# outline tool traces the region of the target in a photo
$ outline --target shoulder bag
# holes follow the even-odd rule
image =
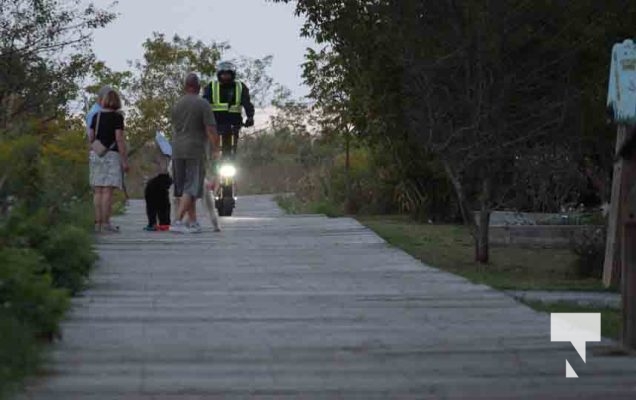
[[[94,153],[100,158],[106,155],[114,146],[116,142],[113,143],[110,147],[106,147],[97,137],[98,132],[99,128],[101,112],[98,112],[97,119],[95,129],[95,140],[91,144],[91,148]]]

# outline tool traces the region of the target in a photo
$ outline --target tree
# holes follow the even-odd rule
[[[117,89],[121,97],[124,104],[129,104],[133,101],[130,99],[132,86],[134,82],[134,75],[132,71],[114,71],[102,61],[96,61],[91,67],[89,83],[85,88],[86,93],[92,98],[84,97],[85,108],[90,107],[92,101],[96,99],[98,92],[102,86],[107,85]]]
[[[43,120],[51,120],[63,114],[69,101],[76,97],[79,80],[88,73],[94,58],[90,48],[92,31],[105,26],[116,17],[113,13],[97,8],[92,5],[82,6],[81,0],[0,0],[0,110],[0,129],[6,128],[10,124],[14,124],[23,116],[31,116]]]
[[[104,26],[114,19],[113,13],[91,6],[82,6],[79,0],[0,0],[0,157],[2,164],[0,171],[0,218],[7,215],[9,206],[21,205],[33,210],[42,205],[41,201],[45,194],[42,189],[46,177],[42,169],[42,157],[49,144],[73,128],[67,109],[70,101],[76,98],[81,80],[89,71],[94,58],[90,48],[92,31]],[[66,199],[56,199],[61,203]]]
[[[321,128],[321,134],[329,138],[334,138],[339,141],[344,141],[345,153],[345,202],[344,209],[346,213],[353,213],[357,207],[352,200],[352,187],[350,165],[351,144],[353,137],[357,133],[355,124],[353,124],[351,111],[353,107],[345,89],[346,84],[344,71],[338,54],[324,47],[319,53],[309,48],[304,67],[303,76],[311,88],[310,97],[315,100],[314,109],[316,110],[317,120]]]
[[[216,64],[231,47],[228,43],[212,41],[208,43],[189,37],[183,37],[176,35],[169,39],[163,34],[155,32],[143,44],[144,54],[142,59],[130,62],[131,70],[120,72],[111,70],[102,62],[97,62],[92,70],[92,82],[85,90],[92,95],[102,84],[109,84],[119,90],[127,104],[127,132],[133,154],[154,135],[156,131],[163,131],[170,136],[170,111],[173,105],[183,94],[183,82],[186,75],[191,72],[197,73],[203,85],[215,78]],[[266,73],[272,61],[272,56],[261,59],[242,57],[236,62],[239,67],[238,77],[246,82],[255,98],[255,104],[265,103],[274,80]]]
[[[183,93],[183,84],[185,76],[191,72],[196,72],[203,81],[210,80],[213,76],[216,64],[223,52],[230,47],[225,43],[205,43],[189,37],[185,38],[176,35],[170,39],[166,39],[165,34],[153,33],[152,37],[147,39],[143,44],[144,52],[143,59],[130,63],[133,70],[133,76],[129,94],[130,104],[128,119],[129,128],[128,132],[133,148],[137,148],[154,135],[156,131],[163,131],[170,135],[170,111],[173,105]]]
[[[310,136],[312,132],[312,125],[314,114],[311,106],[308,102],[298,99],[293,98],[291,91],[281,85],[275,85],[274,94],[271,104],[276,110],[275,114],[270,117],[271,131],[293,135]]]
[[[488,226],[490,210],[507,204],[521,188],[516,180],[531,168],[543,171],[561,187],[572,187],[572,192],[580,193],[583,179],[553,172],[548,162],[558,158],[587,178],[600,168],[589,168],[589,162],[602,164],[607,159],[597,154],[612,146],[607,128],[602,128],[602,107],[608,51],[616,35],[625,34],[636,7],[624,1],[614,0],[599,8],[590,2],[530,2],[522,0],[507,2],[405,0],[397,3],[385,0],[343,2],[332,0],[318,2],[299,0],[296,5],[297,13],[307,17],[302,34],[313,37],[333,54],[330,58],[338,61],[341,88],[348,99],[349,111],[353,125],[375,142],[382,142],[398,151],[396,162],[414,147],[443,164],[448,180],[453,186],[463,219],[475,236],[476,260],[488,262]],[[322,70],[311,86],[319,91],[322,83],[330,82],[332,70]],[[537,152],[546,151],[559,157],[536,157]],[[480,210],[479,224],[472,216],[475,209]],[[309,52],[308,60],[315,58],[315,53]]]
[[[272,64],[273,60],[273,56],[269,55],[261,59],[257,59],[243,56],[239,58],[237,65],[238,69],[237,74],[237,78],[246,83],[249,87],[252,100],[256,107],[265,107],[270,100],[270,93],[274,83],[273,78],[269,75],[268,71]]]

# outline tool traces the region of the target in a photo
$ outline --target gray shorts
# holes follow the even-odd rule
[[[203,198],[204,189],[205,167],[203,159],[173,159],[172,163],[174,187],[174,197],[181,197],[185,194],[197,199]]]

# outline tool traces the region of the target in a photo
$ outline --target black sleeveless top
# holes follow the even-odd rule
[[[119,152],[116,142],[116,130],[120,129],[124,130],[124,117],[119,112],[111,111],[102,111],[94,114],[90,127],[97,132],[96,139],[100,141],[103,145],[113,151]],[[99,115],[99,127],[96,126]]]

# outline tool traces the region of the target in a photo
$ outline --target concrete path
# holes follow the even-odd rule
[[[602,348],[588,345],[587,364],[583,363],[570,343],[550,343],[549,315],[536,313],[504,294],[426,266],[393,247],[352,219],[329,219],[317,216],[283,216],[269,197],[239,198],[237,218],[223,219],[224,232],[187,236],[140,232],[144,222],[142,203],[134,202],[128,214],[118,220],[125,233],[103,238],[98,245],[102,260],[94,274],[92,288],[75,301],[75,306],[63,328],[63,340],[55,346],[43,378],[32,384],[25,398],[58,400],[81,399],[99,400],[294,399],[636,399],[636,358],[606,356]],[[566,358],[581,378],[564,379]]]

